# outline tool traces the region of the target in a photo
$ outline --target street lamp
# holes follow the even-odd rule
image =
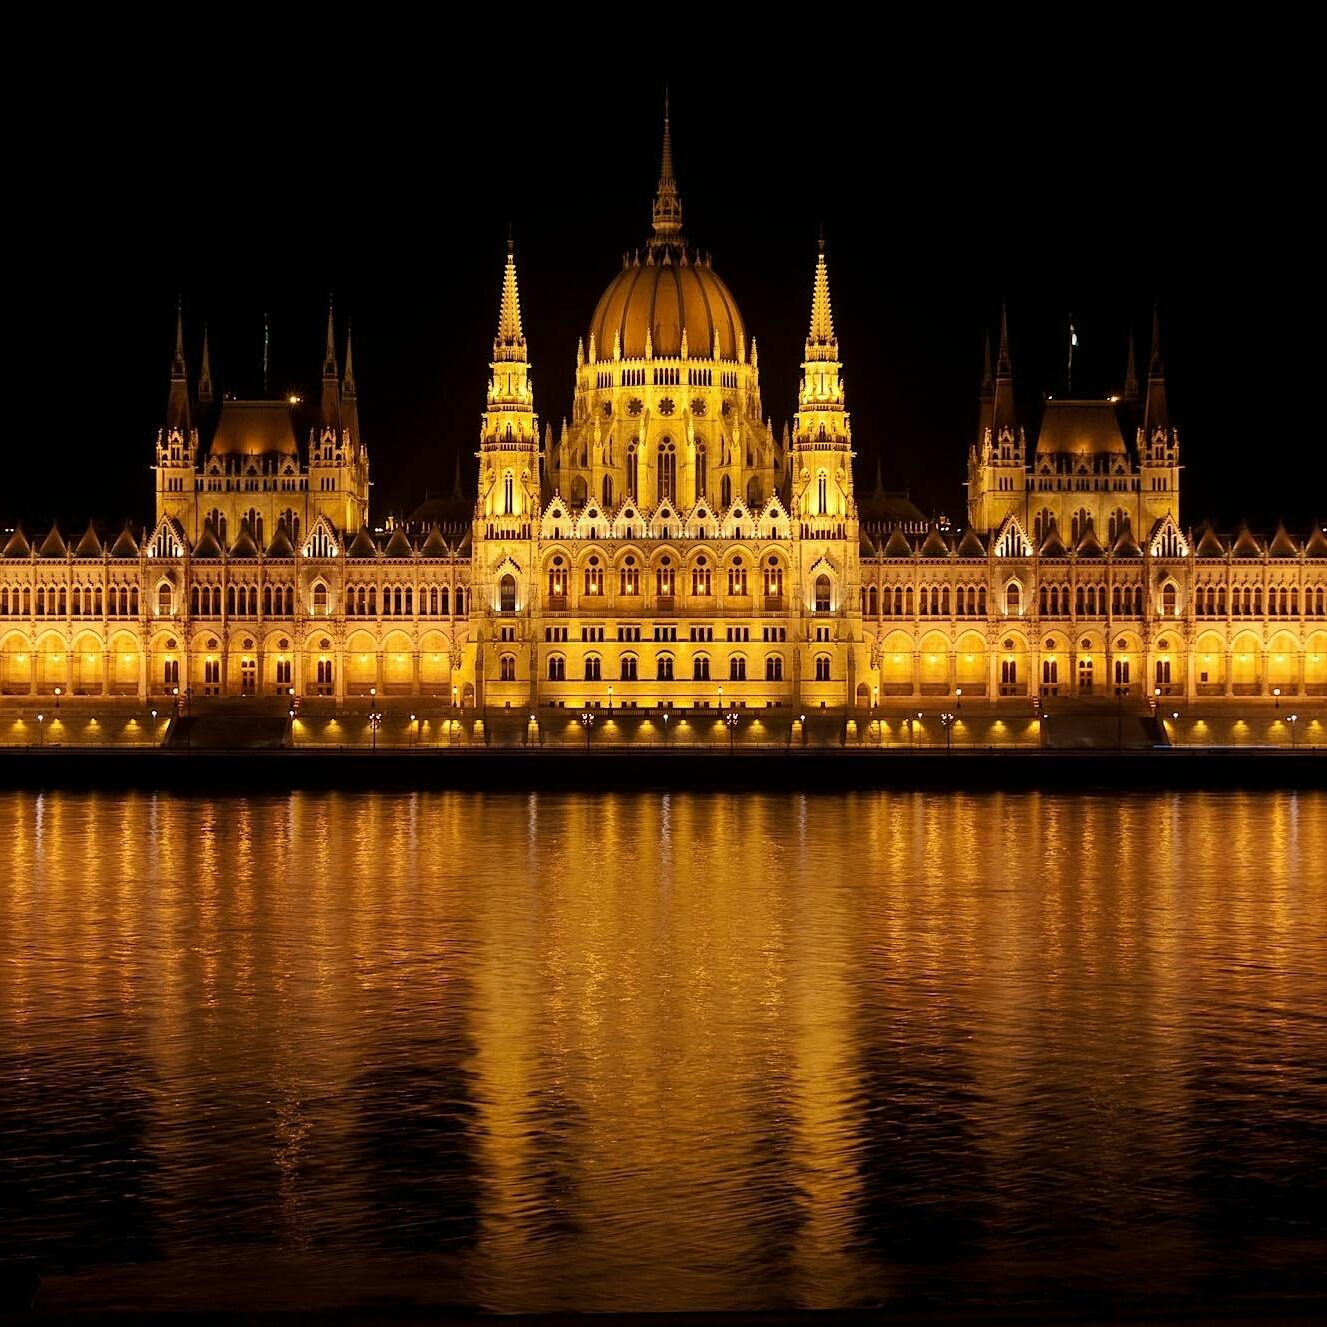
[[[1179,739],[1178,724],[1178,720],[1180,716],[1179,711],[1172,711],[1171,716],[1175,731],[1175,744],[1179,746],[1178,737]]]
[[[454,710],[457,707],[458,703],[458,687],[454,684],[451,689],[452,693],[452,706]]]
[[[718,703],[718,707],[721,711],[723,708],[723,688],[720,684],[717,689]]]
[[[36,717],[39,724],[39,745],[44,746],[44,716],[42,713],[38,713]]]
[[[724,721],[728,728],[730,741],[730,755],[733,754],[734,746],[735,732],[739,722],[739,716],[736,708],[730,708],[724,716]]]
[[[411,713],[409,717],[411,726],[411,747],[415,747],[417,736],[417,721],[415,713]]]
[[[610,684],[607,689],[608,695],[608,708],[611,714],[613,707],[613,686]]]
[[[371,747],[372,751],[376,752],[376,739],[378,730],[381,725],[383,717],[382,713],[375,709],[370,712],[368,719],[371,732]]]
[[[952,726],[955,721],[955,715],[950,712],[940,714],[940,721],[945,730],[946,736],[946,751],[948,754],[951,750],[951,738]]]
[[[1273,694],[1275,702],[1275,708],[1279,710],[1279,704],[1281,693],[1280,687],[1273,687]],[[58,698],[59,693],[59,689],[57,687],[56,692]],[[57,708],[58,706],[58,699],[57,701]]]
[[[157,710],[153,708],[150,712],[152,723],[152,745],[156,746],[156,728]]]
[[[1291,714],[1288,719],[1291,733],[1292,743],[1292,751],[1296,749],[1296,726],[1298,718],[1298,714]]]
[[[581,712],[579,720],[585,732],[586,750],[588,755],[590,748],[590,736],[595,717],[593,712],[587,708]]]
[[[59,685],[54,688],[55,702],[55,707],[58,711],[60,707],[60,700],[62,693],[62,689]],[[1277,693],[1279,696],[1279,691]]]
[[[961,709],[962,688],[958,687],[955,692],[956,698],[956,708]]]

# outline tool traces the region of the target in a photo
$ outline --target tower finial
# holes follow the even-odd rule
[[[981,393],[982,399],[989,399],[994,393],[994,379],[992,369],[991,340],[989,325],[985,333],[983,359],[983,372],[981,384]]]
[[[682,218],[682,207],[674,174],[670,121],[669,92],[665,87],[665,108],[660,176],[653,207],[653,227],[655,235],[655,243],[677,242],[680,237]]]
[[[1011,377],[1012,372],[1008,341],[1007,320],[1007,304],[1002,302],[1000,337],[997,364],[997,376],[1001,378]]]
[[[807,358],[836,358],[833,353],[827,356],[813,356],[811,347],[815,346],[832,349],[836,347],[831,305],[824,242],[822,231],[819,247],[813,289],[813,296]]]
[[[184,353],[182,311],[182,296],[177,295],[177,321],[175,351],[172,366],[172,378],[178,378],[182,380],[186,377],[186,370]]]
[[[1125,377],[1122,389],[1122,394],[1125,400],[1136,404],[1139,391],[1136,369],[1134,334],[1132,328],[1129,330]]]
[[[324,379],[337,379],[338,371],[334,340],[334,315],[333,296],[329,292],[325,353],[323,372]]]
[[[346,364],[343,379],[343,397],[354,397],[356,393],[353,366],[353,352],[351,319],[347,319],[347,328]]]
[[[514,240],[509,226],[508,247],[500,302],[499,325],[494,345],[494,360],[516,360],[525,358],[525,340],[522,329],[516,268],[514,258]]]
[[[1149,377],[1159,377],[1164,375],[1164,369],[1160,346],[1159,317],[1159,301],[1154,301],[1151,354],[1149,366]]]
[[[200,403],[210,403],[213,395],[213,387],[210,369],[210,362],[208,329],[205,323],[201,357],[201,367],[198,388],[198,399]]]

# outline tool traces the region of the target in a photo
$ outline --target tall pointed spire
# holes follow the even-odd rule
[[[1136,405],[1139,392],[1139,386],[1136,373],[1135,348],[1134,335],[1132,327],[1129,332],[1125,376],[1122,389],[1122,395],[1125,401]]]
[[[984,340],[983,363],[983,369],[980,398],[984,401],[992,399],[994,394],[994,380],[992,368],[991,339],[989,327],[987,327]]]
[[[175,345],[172,363],[167,415],[167,430],[178,430],[187,440],[191,429],[191,416],[183,335],[182,300],[177,300],[177,320]]]
[[[455,455],[452,494],[452,499],[461,499],[463,495],[461,471],[461,451],[458,445]]]
[[[1012,377],[1011,359],[1009,351],[1007,321],[1007,305],[1002,303],[1000,335],[997,365],[997,377],[1002,378],[1008,378]]]
[[[814,282],[810,327],[807,343],[806,356],[807,360],[822,359],[837,359],[838,348],[834,332],[823,233],[820,239]]]
[[[323,369],[323,377],[334,379],[338,377],[338,369],[335,348],[333,299],[329,293],[325,354]]]
[[[1009,346],[1007,306],[1002,303],[1000,333],[991,417],[992,440],[998,443],[1005,432],[1015,439],[1019,433],[1012,381],[1012,364]]]
[[[494,344],[494,361],[524,361],[526,357],[526,344],[522,329],[516,268],[514,258],[514,242],[509,228],[507,244],[507,255],[500,302],[499,324]]]
[[[666,87],[661,172],[653,206],[654,243],[680,243],[682,220],[682,206],[674,174],[670,121],[669,96]]]
[[[353,354],[352,331],[351,323],[348,318],[347,327],[346,362],[342,383],[343,397],[352,398],[356,395],[356,391],[353,368]]]
[[[1154,305],[1151,354],[1149,366],[1144,415],[1144,436],[1150,443],[1158,429],[1166,432],[1170,429],[1164,367],[1160,346],[1159,309]]]
[[[209,342],[207,325],[205,324],[201,358],[201,367],[198,388],[198,399],[200,403],[210,403],[213,396],[213,386],[210,368]]]

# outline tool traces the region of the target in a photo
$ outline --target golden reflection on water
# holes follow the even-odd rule
[[[1278,1201],[1300,1216],[1297,1238],[1327,1236],[1327,1223],[1295,1149],[1327,1127],[1327,803],[1318,795],[1159,794],[1155,795],[339,795],[198,799],[134,794],[2,794],[0,918],[3,1160],[14,1168],[22,1249],[42,1260],[57,1298],[111,1277],[132,1302],[135,1266],[158,1302],[190,1304],[198,1266],[219,1255],[258,1255],[230,1289],[244,1302],[285,1302],[292,1255],[310,1259],[297,1294],[338,1302],[363,1294],[375,1257],[447,1298],[501,1310],[985,1302],[1045,1294],[1051,1276],[1088,1295],[1129,1269],[1175,1288],[1219,1277],[1228,1239],[1280,1236]]]

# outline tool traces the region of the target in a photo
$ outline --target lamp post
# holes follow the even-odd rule
[[[1042,717],[1044,725],[1043,730],[1042,745],[1044,747],[1049,745],[1050,731],[1050,722],[1052,717],[1049,712],[1045,712]]]
[[[1292,751],[1296,750],[1296,726],[1298,718],[1298,714],[1291,714],[1288,719],[1291,733],[1292,745]]]
[[[803,712],[800,716],[802,743],[804,748],[808,746],[808,735],[806,725],[806,716]]]
[[[44,747],[44,716],[41,712],[36,715],[39,726],[39,745]]]
[[[55,702],[55,707],[58,711],[60,707],[60,700],[62,693],[62,688],[58,685],[54,688]],[[1279,696],[1279,689],[1276,694]]]
[[[152,723],[152,745],[156,747],[156,728],[157,710],[153,708],[150,712]]]
[[[739,716],[735,708],[730,708],[726,713],[724,717],[724,721],[727,726],[729,731],[730,747],[730,755],[734,753],[734,747],[735,733],[739,720]]]
[[[952,726],[955,720],[955,715],[949,711],[940,715],[940,720],[945,730],[946,736],[946,752],[948,755],[951,751],[951,738]]]
[[[958,687],[955,692],[956,698],[956,709],[961,709],[962,688]]]
[[[1180,716],[1178,711],[1172,711],[1171,716],[1175,731],[1175,744],[1176,746],[1180,745],[1179,740],[1178,720]]]
[[[410,744],[412,749],[415,747],[417,738],[417,719],[415,714],[411,713],[409,717],[411,726],[410,731]]]
[[[371,750],[376,753],[376,743],[377,733],[382,721],[383,714],[374,708],[369,714],[368,719],[371,732]]]
[[[666,708],[662,713],[663,733],[663,738],[664,746],[667,747],[668,741],[668,733],[669,713]]]
[[[718,707],[721,711],[723,708],[723,688],[720,684],[717,689]]]
[[[452,708],[456,710],[458,703],[458,687],[454,684],[451,689],[452,695]]]
[[[595,716],[591,710],[587,708],[581,712],[579,720],[584,730],[587,756],[590,749],[590,738]]]
[[[1273,689],[1274,703],[1275,701],[1274,708],[1279,710],[1279,706],[1281,691],[1279,687],[1274,687]],[[57,698],[59,694],[59,688],[56,688]],[[58,698],[57,700],[57,708],[58,706]]]
[[[607,689],[608,697],[608,709],[611,715],[613,708],[613,687],[610,683]]]

